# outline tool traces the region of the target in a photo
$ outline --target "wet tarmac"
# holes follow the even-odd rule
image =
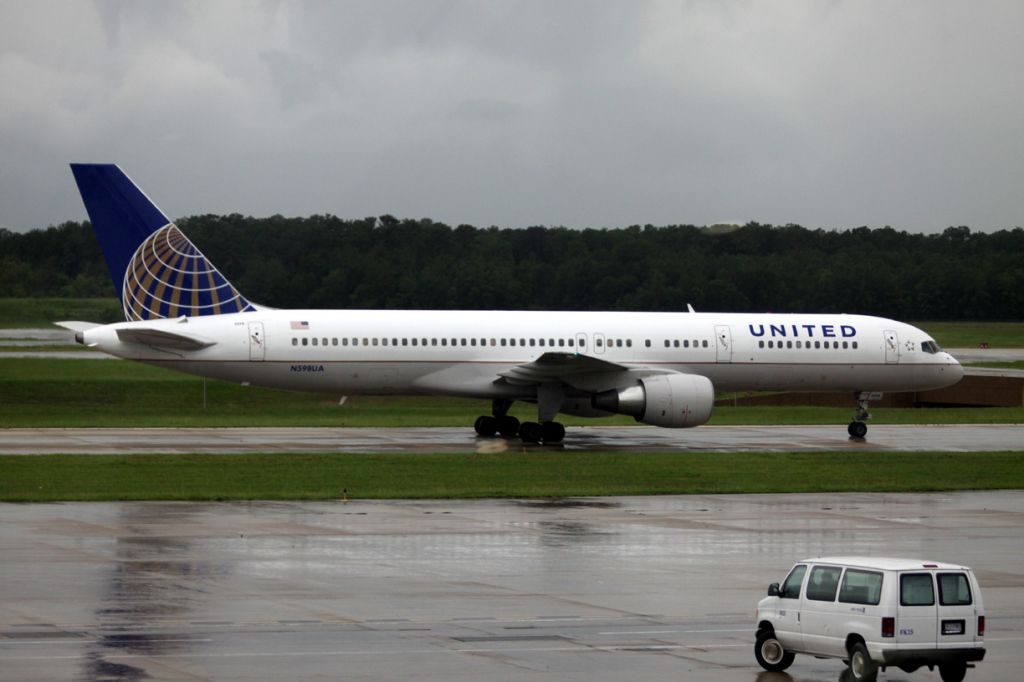
[[[753,660],[753,610],[769,582],[780,580],[796,559],[823,554],[898,555],[961,562],[976,568],[987,607],[987,655],[967,680],[1016,680],[1024,657],[1024,491],[978,493],[683,496],[497,501],[298,503],[100,503],[0,505],[0,680],[559,680],[818,681],[843,679],[841,662],[798,656],[788,674],[764,674]],[[879,679],[936,682],[938,673],[890,670]]]
[[[75,454],[180,453],[311,452],[487,452],[532,450],[601,451],[627,450],[635,452],[668,451],[824,451],[847,452],[876,451],[936,451],[959,452],[1020,450],[1024,445],[1024,425],[872,425],[865,440],[849,439],[844,425],[824,426],[705,426],[683,431],[653,427],[568,427],[565,442],[556,446],[523,445],[519,440],[477,438],[469,428],[141,428],[0,429],[0,455],[63,453]]]

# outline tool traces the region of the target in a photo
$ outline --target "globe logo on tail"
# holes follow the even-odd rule
[[[122,289],[122,303],[127,321],[133,321],[190,316],[199,316],[251,311],[255,309],[223,276],[174,224],[170,223],[150,234],[136,250],[126,269]]]

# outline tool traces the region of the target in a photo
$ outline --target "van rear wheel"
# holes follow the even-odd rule
[[[757,633],[755,648],[755,657],[760,666],[770,672],[780,672],[790,667],[794,660],[795,654],[791,652],[787,652],[775,636],[773,630],[762,630]]]
[[[878,669],[876,664],[871,658],[866,646],[861,642],[857,642],[849,649],[849,669],[852,679],[856,682],[874,682],[877,677]]]
[[[943,682],[960,682],[965,678],[967,666],[965,661],[958,661],[953,663],[941,664],[939,668],[940,675]]]

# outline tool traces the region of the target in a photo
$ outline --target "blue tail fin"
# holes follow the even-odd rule
[[[119,292],[126,317],[129,321],[242,312],[257,309],[237,291],[187,238],[115,164],[71,164],[73,174],[106,260],[115,287]]]

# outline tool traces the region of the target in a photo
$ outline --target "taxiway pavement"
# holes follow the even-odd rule
[[[701,681],[804,682],[843,679],[841,662],[799,656],[787,675],[765,674],[753,659],[753,610],[770,582],[782,580],[794,560],[825,554],[896,555],[966,563],[976,569],[987,606],[986,658],[967,680],[1019,680],[1024,619],[1024,491],[925,494],[828,494],[630,497],[556,500],[188,503],[0,504],[0,680],[456,680]],[[891,668],[883,678],[893,682],[937,682],[938,674],[924,670],[908,675]]]
[[[844,425],[817,426],[704,426],[684,431],[645,426],[627,427],[569,427],[563,444],[556,446],[525,446],[518,440],[476,438],[470,428],[90,428],[0,429],[0,455],[65,453],[69,454],[186,453],[311,452],[491,452],[540,448],[573,451],[710,451],[731,452],[754,451],[942,451],[955,452],[1019,450],[1024,448],[1024,425],[987,424],[983,425],[871,425],[866,440],[852,440],[846,434]]]

